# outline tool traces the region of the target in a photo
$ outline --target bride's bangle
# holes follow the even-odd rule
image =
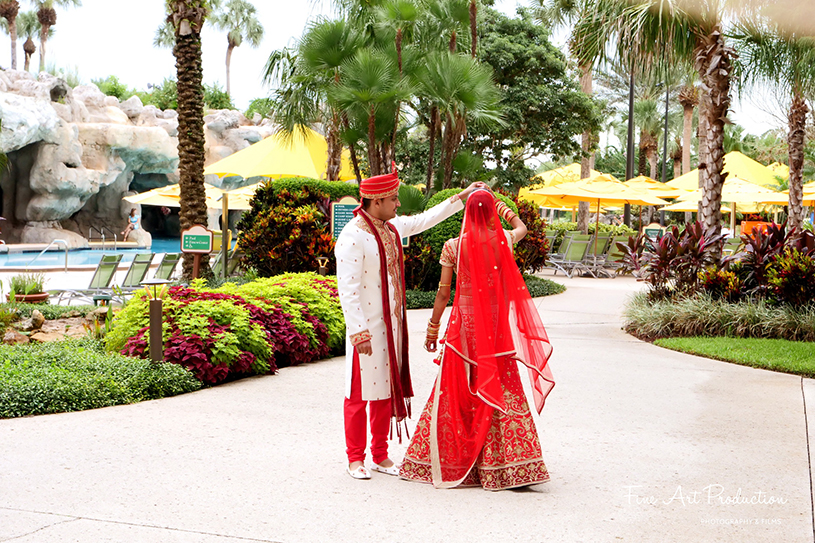
[[[440,323],[433,323],[432,320],[428,320],[427,330],[426,335],[426,340],[434,340],[438,338],[440,327]]]

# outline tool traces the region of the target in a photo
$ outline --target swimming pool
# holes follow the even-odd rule
[[[132,261],[135,254],[149,252],[157,253],[180,252],[180,238],[154,238],[150,249],[86,249],[68,250],[68,267],[83,266],[97,266],[103,254],[119,253],[123,255],[121,263],[128,263]],[[38,252],[16,252],[0,254],[0,268],[61,268],[65,266],[65,251],[48,251],[40,256],[31,264],[32,260],[37,256]]]

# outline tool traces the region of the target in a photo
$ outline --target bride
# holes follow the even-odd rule
[[[498,490],[546,482],[550,477],[542,458],[540,443],[519,376],[517,360],[528,368],[535,405],[539,414],[554,383],[547,363],[552,350],[545,330],[513,257],[512,248],[526,233],[526,227],[515,214],[488,191],[481,189],[473,192],[468,199],[460,236],[446,242],[441,259],[442,275],[432,315],[428,325],[425,349],[435,352],[441,316],[449,299],[452,276],[456,271],[456,292],[448,326],[437,361],[440,367],[434,388],[421,416],[400,470],[401,478],[432,483],[438,488],[479,485],[488,490]],[[498,213],[513,227],[512,231],[502,230]]]

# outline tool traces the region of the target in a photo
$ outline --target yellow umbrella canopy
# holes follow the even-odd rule
[[[324,178],[327,155],[327,144],[324,137],[309,128],[305,134],[297,132],[287,139],[281,134],[275,134],[206,167],[204,171],[205,175],[214,174],[220,176],[239,176],[244,178],[259,177],[279,178],[284,177],[301,177]],[[355,179],[350,167],[347,152],[343,156],[340,180]]]
[[[176,184],[150,190],[142,193],[122,198],[129,202],[144,205],[148,205],[172,207],[180,207],[180,185]],[[222,207],[221,198],[223,192],[222,190],[209,184],[204,183],[206,198],[206,204],[208,208],[218,209]]]
[[[669,211],[684,212],[696,212],[698,209],[698,202],[690,201],[683,201],[681,200],[663,207],[659,210]],[[733,211],[728,207],[722,204],[721,209],[721,213],[730,213]]]
[[[736,176],[728,176],[722,188],[722,194],[721,201],[742,204],[754,204],[761,201],[765,198],[776,197],[781,193],[769,188],[763,187],[742,179]],[[698,202],[703,197],[703,189],[698,189],[680,196],[678,200]]]
[[[729,174],[727,178],[736,177],[754,184],[769,187],[777,186],[779,182],[777,175],[784,179],[783,169],[773,170],[737,151],[725,154],[723,171]],[[667,183],[671,187],[687,190],[695,190],[699,188],[699,170],[695,169]]]
[[[572,164],[543,172],[537,175],[532,178],[536,185],[541,183],[545,186],[551,186],[569,182],[575,182],[581,180],[581,166],[578,162]],[[592,169],[590,172],[588,179],[594,179],[601,175],[607,175]]]
[[[771,205],[780,205],[785,206],[789,204],[789,190],[769,195],[757,201],[760,203]],[[803,186],[803,206],[815,206],[815,183],[811,183]]]
[[[644,191],[661,198],[676,198],[687,192],[668,185],[655,180],[647,176],[639,176],[623,182],[626,186],[637,190]]]
[[[603,174],[592,180],[585,180],[532,190],[530,193],[557,197],[567,203],[583,201],[609,205],[629,204],[640,205],[664,205],[668,203],[656,196],[643,191],[631,188],[608,175]]]

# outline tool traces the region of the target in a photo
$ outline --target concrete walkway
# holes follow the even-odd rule
[[[247,541],[286,542],[623,542],[813,542],[811,477],[806,411],[815,412],[815,388],[810,380],[674,353],[634,339],[620,331],[620,307],[639,286],[628,278],[609,280],[554,278],[568,285],[567,293],[538,300],[556,352],[551,362],[557,384],[537,424],[552,482],[525,489],[492,493],[477,489],[440,490],[375,473],[371,481],[356,481],[346,475],[341,411],[344,359],[335,358],[174,398],[84,412],[0,421],[0,540],[21,543],[110,542],[174,542],[223,543]],[[436,368],[421,346],[428,309],[409,312],[417,413],[431,390]],[[400,460],[407,444],[393,443],[392,458]]]

